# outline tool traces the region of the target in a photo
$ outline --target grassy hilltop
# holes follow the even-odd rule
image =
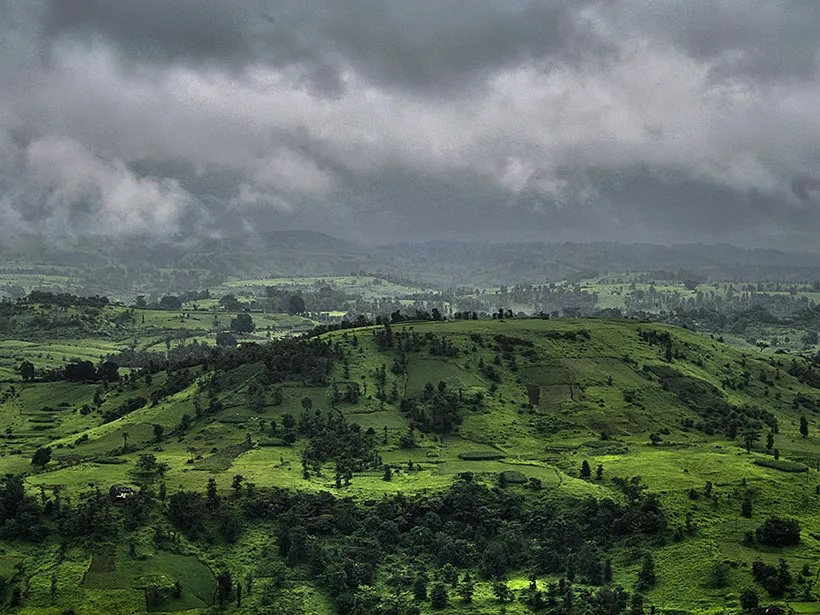
[[[435,502],[469,489],[502,521],[519,519],[515,539],[504,537],[511,528],[488,528],[461,539],[479,551],[459,565],[444,566],[428,549],[385,543],[380,561],[373,564],[371,612],[438,612],[428,600],[412,600],[416,571],[403,584],[390,576],[393,569],[423,567],[432,589],[440,578],[450,594],[445,612],[572,612],[559,599],[549,607],[550,586],[573,577],[581,603],[608,583],[644,597],[644,606],[672,613],[740,611],[740,595],[750,587],[759,595],[761,604],[790,602],[799,614],[814,612],[808,601],[819,594],[820,520],[815,516],[820,496],[819,394],[813,369],[803,360],[784,355],[747,355],[682,328],[616,319],[413,322],[324,333],[319,341],[278,341],[270,351],[261,346],[190,361],[185,365],[122,369],[120,381],[23,381],[10,375],[0,390],[0,472],[24,474],[43,536],[15,540],[3,531],[0,574],[4,579],[6,604],[19,603],[20,613],[210,609],[228,569],[246,594],[238,597],[228,584],[225,609],[234,612],[334,612],[356,601],[364,609],[367,591],[331,575],[340,552],[349,548],[351,528],[375,506],[424,506],[433,512],[412,521],[395,522],[409,536],[407,528],[429,526],[434,513],[444,524],[439,531],[459,532]],[[587,503],[612,501],[612,536],[580,535],[575,546],[533,536],[536,511],[590,510]],[[308,525],[306,532],[324,552],[324,564],[282,550],[282,525],[308,522],[287,516],[287,510],[331,506],[322,492],[346,502],[353,520],[341,526],[336,512],[330,530]],[[799,522],[799,543],[785,546],[770,538],[764,524],[772,515]],[[83,501],[95,510],[85,541],[74,517],[54,515],[55,500],[77,515]],[[474,594],[470,605],[459,597],[459,585],[449,583],[468,569],[474,579]],[[108,503],[112,485],[144,492],[123,505]],[[521,540],[522,552],[487,561],[487,549]],[[529,556],[535,545],[554,544],[555,558]],[[276,508],[286,490],[308,499]],[[182,516],[180,504],[207,512],[200,520]],[[505,578],[515,600],[508,603],[493,576]],[[31,464],[37,450],[49,447],[47,463]],[[596,577],[598,563],[612,569],[606,581]],[[544,611],[527,598],[544,591]],[[396,611],[386,610],[386,598],[397,601]]]

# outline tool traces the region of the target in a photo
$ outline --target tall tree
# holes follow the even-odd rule
[[[52,448],[48,447],[42,447],[37,449],[31,459],[31,464],[38,465],[43,469],[51,459]]]
[[[232,576],[228,570],[222,570],[217,577],[217,595],[220,608],[223,608],[225,603],[230,597],[233,587]]]
[[[34,364],[27,360],[25,360],[18,366],[18,371],[20,374],[23,381],[30,381],[34,379],[35,375],[35,368]]]

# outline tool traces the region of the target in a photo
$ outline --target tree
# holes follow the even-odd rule
[[[497,581],[493,586],[492,590],[494,595],[499,602],[504,603],[512,602],[515,596],[508,586],[506,582],[502,581]]]
[[[453,587],[456,587],[458,583],[458,571],[456,567],[451,563],[447,562],[441,569],[440,573],[440,577],[444,582]]]
[[[638,581],[637,588],[643,590],[651,588],[656,583],[656,576],[654,563],[654,559],[650,553],[646,553],[643,559],[642,565],[638,575]]]
[[[247,313],[241,313],[231,320],[230,327],[231,331],[239,334],[246,333],[251,333],[255,330],[256,326],[253,322],[252,317]]]
[[[66,380],[73,381],[96,381],[99,379],[97,370],[92,362],[88,361],[72,360],[63,367],[63,375]]]
[[[232,333],[223,331],[216,334],[216,345],[222,347],[227,347],[231,348],[237,346],[237,339]]]
[[[124,441],[123,447],[123,451],[127,451],[128,445],[128,439],[130,435],[129,432],[125,431],[122,433],[123,443]]]
[[[97,377],[101,380],[107,382],[115,382],[119,381],[120,376],[118,371],[120,366],[116,362],[110,361],[104,361],[97,370]]]
[[[240,496],[242,483],[244,482],[244,475],[238,474],[233,476],[232,483],[232,488],[237,498]]]
[[[801,416],[800,419],[800,428],[799,426],[800,433],[803,438],[808,438],[809,429],[808,425],[808,421],[805,416]]]
[[[295,294],[288,297],[288,305],[287,309],[289,314],[294,315],[302,314],[305,312],[306,308],[304,300],[301,295]]]
[[[755,611],[759,605],[759,598],[755,589],[751,588],[747,588],[741,592],[739,599],[740,605],[743,610],[749,612]]]
[[[141,454],[136,463],[136,469],[139,474],[151,474],[158,473],[162,474],[168,469],[168,465],[163,463],[158,463],[155,455],[151,454]]]
[[[799,521],[793,519],[771,516],[760,526],[755,531],[755,537],[760,544],[777,547],[800,544],[801,527]]]
[[[416,601],[423,601],[427,599],[427,590],[428,578],[426,572],[420,571],[417,575],[413,583],[413,594]]]
[[[629,615],[644,615],[644,598],[642,594],[635,592],[632,597],[630,605]]]
[[[161,309],[170,310],[178,310],[182,308],[182,303],[181,299],[177,296],[171,295],[166,295],[161,298],[159,305]]]
[[[224,295],[220,298],[218,303],[224,310],[229,311],[237,311],[242,309],[242,305],[235,295],[229,293],[229,294]]]
[[[153,424],[153,434],[156,442],[161,442],[164,432],[164,427],[159,424]]]
[[[458,591],[459,595],[463,601],[468,604],[472,603],[474,592],[474,583],[468,571],[465,575],[462,581],[458,587]]]
[[[217,577],[217,585],[218,583],[217,592],[218,600],[220,608],[223,608],[225,603],[229,600],[233,587],[233,583],[231,575],[228,570],[223,570]]]
[[[23,381],[32,381],[35,376],[35,368],[34,364],[27,360],[25,360],[18,366],[18,371],[20,374]]]
[[[749,454],[751,448],[756,441],[760,440],[761,434],[757,431],[753,429],[749,429],[743,433],[744,446]]]
[[[442,609],[447,606],[449,597],[446,586],[442,582],[437,582],[433,584],[430,594],[430,598],[431,606],[435,609]]]
[[[217,492],[217,487],[216,482],[214,478],[209,478],[206,489],[206,503],[209,510],[213,511],[217,509],[219,505],[219,498]]]
[[[753,507],[751,498],[747,494],[743,500],[741,506],[741,515],[746,518],[751,518],[752,512]]]
[[[770,431],[767,435],[766,446],[765,444],[767,452],[768,450],[770,453],[774,445],[774,436],[773,432]]]
[[[39,465],[42,469],[48,464],[51,459],[52,448],[48,447],[43,447],[36,450],[32,457],[31,462],[32,465]]]
[[[581,478],[588,479],[591,477],[591,468],[589,463],[587,460],[583,460],[581,467],[580,474]]]

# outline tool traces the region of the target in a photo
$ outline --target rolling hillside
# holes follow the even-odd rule
[[[813,613],[805,602],[818,595],[820,452],[817,422],[820,399],[813,370],[800,358],[743,354],[688,330],[637,321],[512,319],[504,321],[411,322],[326,333],[322,339],[243,349],[175,369],[142,369],[113,382],[9,382],[2,386],[0,471],[25,474],[26,490],[47,502],[59,497],[82,501],[95,488],[105,495],[113,484],[167,494],[146,519],[164,515],[166,496],[204,491],[210,478],[218,499],[240,498],[242,485],[345,498],[362,510],[387,497],[434,498],[469,481],[529,506],[560,507],[593,499],[630,508],[657,501],[661,522],[649,529],[628,529],[600,546],[612,568],[611,583],[642,594],[646,610],[701,613],[739,610],[741,592],[752,587],[766,604],[789,598],[797,612]],[[24,574],[7,573],[6,580],[33,588],[21,612],[46,612],[52,575],[57,579],[56,604],[82,613],[85,604],[113,605],[126,596],[131,609],[139,602],[141,573],[128,563],[126,543],[156,563],[160,575],[174,577],[174,556],[188,558],[184,567],[205,566],[215,574],[226,565],[238,580],[250,574],[279,517],[245,521],[237,535],[187,533],[176,546],[159,548],[150,530],[137,522],[104,550],[77,545],[60,561],[50,543],[8,542],[4,558],[25,563]],[[552,572],[512,565],[504,572],[516,602],[501,603],[484,568],[477,567],[474,602],[464,605],[451,589],[449,612],[535,612],[522,601],[532,586],[546,588],[568,574],[594,594],[599,584],[575,571],[571,556]],[[324,573],[315,575],[295,564],[271,606],[289,600],[320,613],[346,608]],[[799,542],[792,546],[775,546],[760,529],[772,515],[799,521]],[[164,611],[210,605],[207,589],[195,590],[198,574],[189,572],[182,596],[165,601]],[[791,572],[785,589],[769,592],[761,565],[777,566],[782,557]],[[250,592],[236,612],[260,612],[262,596]],[[40,467],[31,463],[33,453],[48,445],[52,458]],[[378,567],[372,586],[386,595],[390,581]],[[655,565],[652,583],[641,581],[648,554]],[[82,576],[81,591],[72,594],[67,587]],[[432,612],[428,601],[419,601],[421,612]],[[429,562],[431,582],[439,574]]]

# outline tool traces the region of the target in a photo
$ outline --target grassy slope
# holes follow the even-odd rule
[[[398,472],[389,483],[377,472],[359,474],[340,494],[364,499],[384,493],[424,491],[446,487],[457,472],[472,471],[493,482],[499,471],[513,469],[540,480],[546,488],[581,496],[619,497],[608,478],[640,475],[653,491],[660,492],[672,525],[682,525],[689,510],[698,528],[697,535],[655,549],[659,583],[648,595],[652,603],[702,612],[736,606],[739,590],[752,583],[748,567],[756,557],[775,561],[785,555],[796,573],[805,562],[815,567],[820,548],[820,521],[816,518],[819,451],[816,418],[809,415],[810,437],[804,440],[798,433],[799,414],[790,403],[798,391],[816,399],[820,396],[785,373],[785,358],[746,356],[701,336],[675,328],[621,321],[514,320],[407,324],[393,328],[445,336],[462,349],[458,358],[433,357],[427,349],[410,354],[407,393],[419,392],[426,382],[445,381],[450,388],[488,391],[490,385],[478,369],[479,360],[490,365],[497,354],[492,337],[499,333],[532,340],[536,354],[532,362],[517,353],[515,372],[505,358],[497,368],[503,377],[495,393],[487,396],[483,409],[466,415],[456,436],[423,435],[416,449],[399,449],[397,438],[407,430],[407,422],[394,405],[373,399],[375,368],[388,365],[388,391],[394,379],[403,390],[402,378],[389,371],[394,353],[378,351],[371,330],[329,334],[351,351],[350,378],[368,389],[360,404],[340,406],[350,419],[389,437],[381,452],[385,462],[405,465],[410,459],[422,469]],[[0,444],[0,472],[28,471],[29,487],[61,485],[68,494],[77,493],[92,482],[104,489],[114,483],[134,484],[133,463],[141,452],[150,452],[170,465],[165,481],[171,492],[179,488],[203,490],[208,477],[214,476],[221,490],[228,491],[233,474],[242,474],[260,486],[276,485],[305,490],[335,490],[330,468],[321,477],[301,478],[300,443],[291,448],[258,446],[271,437],[259,432],[264,423],[288,413],[299,416],[302,397],[310,397],[316,407],[328,408],[330,391],[288,383],[283,405],[252,413],[244,390],[262,366],[249,365],[226,376],[225,411],[196,423],[186,436],[153,443],[151,424],[160,423],[169,431],[184,413],[192,415],[196,385],[160,403],[104,425],[96,414],[81,416],[76,409],[92,399],[94,386],[14,383],[22,396],[0,405],[0,431],[11,425],[14,435]],[[695,416],[676,397],[645,376],[640,367],[663,362],[663,348],[638,342],[637,328],[671,331],[675,348],[687,357],[674,361],[675,369],[719,386],[723,377],[736,377],[745,369],[753,375],[747,388],[726,393],[730,402],[765,407],[777,415],[780,426],[775,445],[783,458],[806,461],[813,468],[806,474],[790,474],[751,463],[766,454],[762,447],[748,455],[736,442],[682,428],[681,419]],[[740,543],[745,531],[753,529],[771,512],[798,517],[804,527],[802,546],[762,554]],[[704,586],[710,562],[733,561],[729,587],[714,590]],[[43,471],[34,471],[28,462],[35,448],[47,442],[55,448],[55,460]],[[138,395],[147,397],[164,376],[157,374],[153,386],[107,394],[103,409]],[[625,551],[615,565],[617,582],[632,586],[637,569]],[[605,468],[603,480],[581,480],[577,474],[583,459]],[[744,481],[755,494],[753,519],[739,517]],[[463,461],[458,455],[473,451],[501,451],[505,458],[493,461]],[[486,588],[478,592],[475,612],[498,612]],[[552,340],[547,333],[589,330],[590,340]],[[80,555],[59,567],[60,583],[85,565]],[[55,421],[52,430],[32,430],[31,415],[42,415]],[[702,492],[706,481],[714,483],[713,498],[689,499],[688,490]],[[264,539],[252,529],[244,539],[249,553]],[[218,554],[240,567],[245,556],[237,549]],[[128,461],[117,466],[94,461],[112,453]],[[668,428],[660,446],[649,445],[648,434]],[[255,446],[240,455],[236,446],[250,433]],[[32,586],[49,582],[51,571],[32,576]],[[622,390],[634,389],[638,401],[627,404]],[[539,389],[539,405],[529,407],[531,388]],[[108,593],[90,589],[95,600],[107,600]],[[122,453],[123,433],[127,431],[130,451]],[[775,383],[767,386],[757,377],[761,372]],[[200,557],[212,562],[214,553],[198,553]],[[607,443],[600,440],[602,430],[611,435]],[[342,381],[341,365],[333,377]],[[483,346],[470,337],[481,334]],[[74,444],[87,433],[86,443]],[[43,404],[55,409],[42,413]]]

